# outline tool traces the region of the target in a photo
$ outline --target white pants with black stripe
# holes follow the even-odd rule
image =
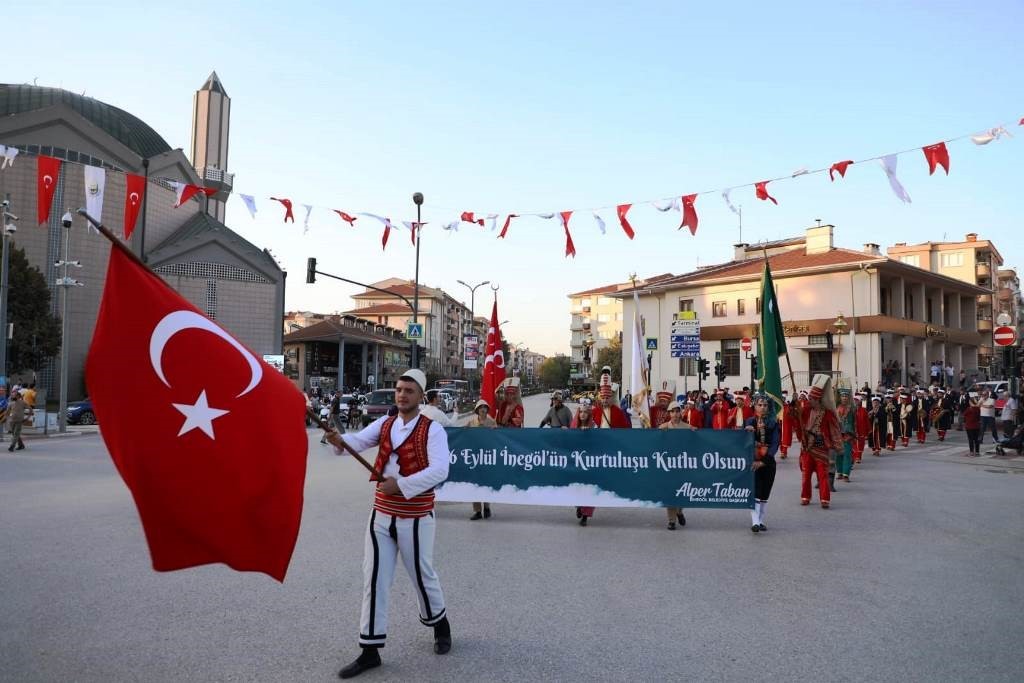
[[[364,589],[359,642],[362,647],[384,647],[386,639],[388,616],[389,593],[393,582],[397,558],[399,553],[416,590],[419,606],[421,624],[433,626],[442,620],[446,614],[443,592],[432,562],[436,519],[432,511],[427,517],[411,518],[397,517],[373,510],[369,522],[364,555]]]

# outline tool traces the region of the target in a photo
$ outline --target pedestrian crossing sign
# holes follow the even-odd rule
[[[658,346],[658,342],[657,338],[646,338],[646,350],[657,350]]]
[[[408,322],[407,327],[406,338],[412,340],[423,340],[423,323],[416,323]]]

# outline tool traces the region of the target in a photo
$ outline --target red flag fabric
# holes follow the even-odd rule
[[[683,212],[683,218],[679,228],[680,229],[684,226],[688,226],[692,236],[695,235],[698,227],[698,216],[694,204],[697,194],[682,196]]]
[[[626,216],[632,205],[633,204],[621,204],[617,206],[617,213],[620,224],[627,236],[632,240],[635,236],[635,232],[631,225],[628,221]]]
[[[495,395],[496,390],[506,376],[505,361],[503,355],[501,334],[497,311],[496,299],[492,308],[491,318],[486,340],[485,351],[485,360],[482,373],[481,388],[481,399],[488,403],[491,414],[497,415],[497,403]]]
[[[349,222],[350,226],[354,227],[354,223],[357,218],[358,217],[354,217],[347,213],[339,210],[334,210],[341,218],[344,221]]]
[[[830,180],[834,182],[834,173],[838,172],[841,177],[845,178],[845,173],[849,165],[854,163],[851,159],[834,163],[829,170]]]
[[[515,214],[508,214],[505,221],[502,229],[497,238],[505,238],[505,237],[510,226],[511,219],[519,217]]]
[[[755,183],[756,197],[761,200],[769,200],[778,206],[777,200],[768,193],[766,187],[769,181],[763,181],[761,182]]]
[[[272,200],[277,201],[284,206],[285,210],[284,222],[288,222],[290,220],[293,224],[294,222],[293,205],[291,200],[286,198],[280,198],[271,197]]]
[[[142,176],[131,174],[126,174],[124,225],[123,232],[125,239],[129,239],[134,231],[138,215],[141,209],[142,203],[146,188],[146,179]]]
[[[171,184],[175,189],[177,197],[175,205],[175,209],[179,207],[184,203],[198,193],[202,192],[208,196],[216,195],[216,189],[212,188],[206,188],[192,184],[186,184],[175,181],[172,181]]]
[[[485,219],[481,218],[477,219],[474,212],[462,212],[460,219],[465,222],[476,223],[482,227],[485,225]]]
[[[948,176],[949,172],[950,161],[948,151],[944,142],[941,142],[921,148],[929,165],[929,175],[933,174],[938,166],[942,166]]]
[[[169,571],[211,563],[224,563],[239,571],[261,571],[280,581],[284,579],[299,530],[308,444],[304,422],[305,399],[292,383],[164,283],[115,247],[111,251],[103,296],[86,367],[87,385],[97,418],[103,425],[102,438],[138,509],[155,571]],[[144,416],[126,406],[125,396],[146,396]]]
[[[61,160],[47,156],[38,156],[37,161],[37,212],[38,224],[42,224],[48,221],[53,197],[59,175]]]
[[[385,249],[390,235],[391,229],[391,224],[389,219],[384,219],[383,224],[384,224],[384,228],[382,236],[382,250]]]
[[[570,219],[573,211],[564,211],[560,213],[566,238],[566,244],[565,253],[566,257],[571,256],[575,257],[576,253],[575,249],[568,225]]]

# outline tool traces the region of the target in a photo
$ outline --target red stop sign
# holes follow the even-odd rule
[[[1002,346],[1012,346],[1016,341],[1016,332],[1013,327],[1006,326],[1002,326],[995,329],[993,333],[993,339],[996,344]]]
[[[752,348],[752,340],[749,338],[741,338],[741,350],[744,352],[750,352]]]

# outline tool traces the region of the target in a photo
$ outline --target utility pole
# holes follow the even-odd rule
[[[10,212],[10,194],[6,193],[2,202],[2,211],[0,211],[0,223],[3,229],[2,238],[2,266],[0,266],[0,333],[3,337],[0,341],[0,384],[6,389],[9,385],[7,374],[7,358],[8,336],[7,307],[9,288],[9,254],[11,243],[10,237],[16,230],[14,223],[19,218]]]
[[[70,239],[70,230],[72,226],[72,215],[69,209],[62,217],[62,222],[65,232],[63,259],[56,262],[56,266],[62,269],[62,275],[55,284],[63,290],[61,315],[62,321],[60,388],[58,423],[58,431],[64,434],[67,430],[67,402],[69,359],[70,355],[69,342],[69,313],[68,300],[70,287],[85,286],[81,281],[68,277],[68,266],[82,267],[80,261],[69,261]]]
[[[424,199],[423,194],[419,192],[415,192],[412,198],[416,206],[417,214],[417,221],[414,229],[417,234],[416,245],[414,292],[413,315],[413,323],[416,324],[418,320],[419,286],[419,265],[420,245],[422,238],[422,229],[421,209]],[[412,355],[411,364],[413,368],[419,368],[419,344],[417,339],[417,343],[412,350]]]

